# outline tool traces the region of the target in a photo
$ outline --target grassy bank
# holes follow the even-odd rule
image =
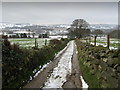
[[[100,88],[100,84],[99,80],[98,80],[96,75],[94,75],[90,72],[90,68],[84,64],[85,62],[88,58],[87,52],[82,48],[84,48],[80,41],[78,40],[76,40],[77,47],[78,53],[78,57],[81,70],[83,77],[89,86],[89,88]]]

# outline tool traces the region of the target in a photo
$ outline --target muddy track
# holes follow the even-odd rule
[[[39,73],[38,76],[36,76],[33,80],[26,84],[23,88],[42,88],[44,84],[45,81],[46,83],[47,79],[47,78],[51,73],[54,67],[55,68],[56,67],[60,59],[65,52],[69,46],[68,44],[61,53],[56,57],[54,59],[50,64],[49,63],[45,69],[44,67],[44,70]]]
[[[77,52],[77,48],[75,44],[74,46],[74,50],[72,58],[72,71],[71,75],[67,75],[66,79],[67,77],[67,83],[66,81],[63,85],[63,88],[71,88],[75,90],[76,88],[76,90],[79,89],[80,90],[81,86],[82,88],[82,83],[80,77],[81,75],[80,68],[78,60]]]
[[[49,78],[51,74],[52,73],[54,68],[57,67],[59,61],[62,57],[68,48],[70,44],[70,42],[63,50],[60,54],[59,52],[59,56],[58,54],[57,57],[55,57],[53,61],[49,64],[48,65],[45,69],[44,67],[44,70],[39,73],[37,77],[36,77],[30,82],[23,87],[24,88],[41,88],[45,85],[43,84],[48,80],[48,76]],[[66,80],[68,81],[64,82],[64,84],[62,86],[63,89],[68,88],[79,89],[83,86],[82,85],[80,78],[81,75],[80,70],[78,59],[77,54],[77,48],[75,42],[74,45],[72,59],[71,64],[72,62],[72,69],[71,74],[66,76]]]

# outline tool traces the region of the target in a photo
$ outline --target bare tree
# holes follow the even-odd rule
[[[75,28],[73,29],[83,28],[87,28],[89,25],[90,24],[83,19],[75,19],[72,24],[71,27]]]
[[[87,23],[84,19],[75,19],[72,23],[70,28],[68,29],[69,31],[69,36],[72,38],[77,38],[86,37],[90,35],[90,29],[88,29],[89,23],[88,25],[88,21]]]

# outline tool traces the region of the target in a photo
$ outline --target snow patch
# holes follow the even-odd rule
[[[82,82],[82,86],[83,90],[87,90],[88,89],[88,85],[84,80],[82,76],[80,76],[80,78]]]
[[[41,68],[33,77],[36,78],[34,77],[38,76],[39,73],[44,70],[47,66],[48,65],[52,62],[51,61],[47,63],[48,64],[43,65],[42,69],[41,66],[38,67]],[[33,72],[35,73],[36,72],[36,68]]]

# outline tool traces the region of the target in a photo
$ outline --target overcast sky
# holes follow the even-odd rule
[[[71,2],[67,3],[63,2],[59,3],[55,3],[51,2],[52,3],[33,2],[21,3],[16,2],[18,3],[12,2],[3,2],[2,5],[2,22],[20,23],[24,23],[41,24],[71,24],[74,19],[85,19],[88,23],[92,24],[117,24],[118,22],[118,3],[116,2],[107,2],[99,3],[101,2],[92,3],[94,2],[88,3],[89,2],[84,3],[80,2],[72,3],[74,2],[70,3]]]

